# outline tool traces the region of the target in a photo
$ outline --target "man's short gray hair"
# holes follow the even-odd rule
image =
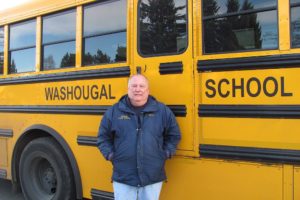
[[[146,80],[147,85],[149,88],[149,81],[147,77],[141,74],[135,74],[131,76],[130,76],[128,80],[128,88],[130,84],[130,80],[131,81],[133,77],[141,76],[142,77]]]

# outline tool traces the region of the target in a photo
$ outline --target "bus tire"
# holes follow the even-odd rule
[[[27,145],[22,153],[20,160],[19,172],[21,187],[26,200],[72,200],[76,199],[75,187],[73,175],[68,159],[65,153],[61,147],[53,138],[47,137],[42,137],[32,141]]]

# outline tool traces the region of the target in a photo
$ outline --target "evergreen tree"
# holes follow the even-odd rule
[[[120,46],[119,45],[116,51],[115,60],[115,62],[126,61],[126,47]]]
[[[203,0],[203,16],[215,16],[218,12],[220,8],[217,3],[216,0]]]
[[[177,38],[180,33],[178,33],[178,27],[177,21],[182,20],[185,27],[185,14],[179,14],[179,11],[185,8],[185,6],[175,6],[174,0],[145,0],[141,2],[141,14],[140,19],[141,35],[140,41],[141,49],[144,54],[153,54],[160,53],[177,52]]]
[[[223,37],[222,39],[223,47],[223,51],[231,51],[240,50],[241,48],[239,44],[239,42],[234,31],[235,30],[239,30],[240,28],[239,29],[240,24],[239,15],[233,15],[235,16],[228,17],[223,20],[221,35]],[[239,12],[240,4],[239,5],[239,0],[228,0],[227,3],[227,13],[235,13]]]
[[[99,48],[97,51],[97,54],[94,56],[93,61],[94,64],[105,63],[110,63],[111,61],[109,56],[101,51]]]
[[[17,73],[17,70],[16,65],[14,59],[12,59],[11,65],[9,67],[9,73]]]
[[[83,60],[84,63],[82,64],[87,65],[94,65],[95,64],[94,61],[93,57],[90,53],[89,51],[87,54],[84,54],[84,60],[83,58],[84,62]]]
[[[218,52],[223,50],[222,46],[223,41],[222,36],[222,32],[220,32],[220,25],[221,25],[219,21],[215,19],[211,19],[213,20],[204,20],[204,29],[203,29],[205,49],[204,51],[207,53]],[[204,0],[203,3],[203,9],[204,17],[217,15],[218,12],[220,8],[215,0]]]
[[[75,54],[70,53],[69,55],[68,51],[63,57],[61,61],[60,68],[70,67],[75,66]]]
[[[260,49],[262,45],[261,31],[261,27],[258,21],[257,20],[257,14],[255,13],[247,15],[242,15],[240,19],[240,29],[249,29],[250,32],[251,28],[254,32],[254,43],[252,48],[255,48]],[[254,9],[254,7],[250,1],[246,0],[244,2],[241,10],[249,10]],[[249,39],[251,39],[250,37]]]
[[[2,52],[0,52],[0,73],[3,74],[3,70],[4,60],[4,53]]]

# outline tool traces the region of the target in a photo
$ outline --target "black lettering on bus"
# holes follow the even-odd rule
[[[240,90],[241,92],[241,97],[244,97],[244,78],[241,78],[241,82],[240,85],[237,85],[234,78],[233,80],[232,78],[232,96],[235,97],[236,97],[236,90]]]
[[[212,92],[210,94],[207,90],[205,93],[208,98],[212,98],[215,97],[216,93],[216,89],[214,88],[215,82],[213,79],[208,79],[205,84],[206,84],[206,88]]]
[[[66,88],[65,87],[61,87],[60,90],[61,95],[60,93],[60,99],[63,100],[67,99],[66,98]]]
[[[100,95],[100,97],[98,98],[102,99],[102,97],[106,97],[104,98],[108,99],[107,92],[105,86],[106,85],[102,85]]]
[[[46,100],[49,101],[47,100],[52,100],[53,94],[53,88],[47,88],[49,87],[45,88]]]
[[[228,86],[230,84],[228,80],[226,79],[221,79],[218,84],[218,92],[221,97],[225,98],[229,96],[230,93],[227,89],[226,93],[222,93],[222,88],[221,90],[222,86],[222,83],[226,83]]]
[[[58,89],[55,87],[54,89],[54,93],[53,100],[57,100],[55,99],[60,100],[59,95]]]
[[[246,87],[248,95],[252,97],[256,97],[259,96],[260,92],[261,94],[261,84],[258,78],[254,77],[250,78],[247,82],[247,86]],[[251,84],[252,82],[256,82],[257,88],[257,90],[255,92],[251,91]]]
[[[94,100],[98,99],[99,95],[98,90],[98,86],[96,85],[92,85],[91,90],[91,96],[93,100],[94,98]]]
[[[117,97],[113,96],[112,95],[111,84],[109,84],[109,99],[115,99]]]
[[[281,91],[281,96],[293,96],[293,93],[289,92],[285,92],[285,81],[284,77],[280,77]]]
[[[74,91],[74,95],[76,100],[79,100],[80,99],[82,95],[82,91],[80,87],[81,86],[75,86]]]
[[[263,85],[263,90],[266,96],[270,97],[274,97],[277,94],[278,90],[278,84],[277,80],[273,77],[268,77],[264,80]],[[268,82],[271,83],[269,82],[273,82],[274,86],[274,90],[272,91],[268,91],[267,86]]]
[[[73,100],[73,86],[69,87],[67,87],[67,100],[70,100],[68,99]],[[69,97],[70,97],[70,98],[69,99]]]
[[[83,90],[82,91],[83,97],[85,100],[89,99],[90,92],[89,88],[89,84],[86,88],[83,86]]]

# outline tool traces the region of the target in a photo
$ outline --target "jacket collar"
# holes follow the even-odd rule
[[[158,110],[158,103],[156,99],[153,96],[149,95],[148,100],[145,107],[143,108],[142,112],[154,112]],[[126,101],[127,98],[128,100],[128,95],[125,95],[121,97],[118,104],[120,110],[125,111],[123,112],[135,113],[128,105]]]

